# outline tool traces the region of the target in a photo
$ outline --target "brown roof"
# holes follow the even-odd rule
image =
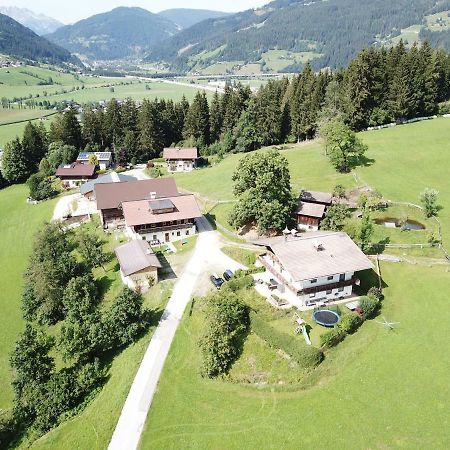
[[[332,201],[332,194],[330,193],[314,191],[309,191],[303,190],[300,195],[300,200],[305,202],[318,203],[328,205],[330,205]]]
[[[153,251],[147,241],[141,240],[134,240],[115,249],[115,253],[119,262],[121,269],[125,276],[127,276],[148,268],[151,267],[161,268],[162,266],[158,258]]]
[[[95,172],[96,166],[91,164],[83,164],[74,162],[76,163],[61,166],[57,169],[56,174],[57,178],[62,176],[65,177],[75,176],[80,177],[80,176],[91,177],[93,176]]]
[[[116,183],[96,184],[94,189],[97,203],[97,210],[118,208],[124,202],[142,200],[151,198],[151,193],[156,193],[156,198],[170,197],[179,195],[175,180],[174,178],[158,178],[158,179],[131,181],[124,183]]]
[[[127,226],[132,226],[189,219],[197,218],[203,216],[193,195],[179,195],[181,196],[171,197],[165,200],[170,200],[174,206],[174,210],[171,212],[165,212],[160,214],[156,214],[151,210],[149,201],[145,200],[128,202],[124,202],[122,205],[125,219]]]
[[[168,160],[189,159],[198,159],[198,152],[197,148],[182,148],[178,147],[176,148],[165,148],[164,151],[163,155],[164,159]]]
[[[320,231],[318,232],[304,233],[297,236],[288,236],[286,240],[284,236],[254,240],[253,243],[270,248],[295,281],[307,280],[345,273],[373,269],[373,264],[345,232],[328,232]]]
[[[316,218],[322,218],[324,215],[326,207],[326,205],[320,204],[300,202],[299,207],[297,211],[298,216],[299,215]]]

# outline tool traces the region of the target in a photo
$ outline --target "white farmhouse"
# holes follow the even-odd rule
[[[198,148],[181,148],[164,148],[163,156],[167,163],[168,171],[171,172],[187,172],[191,171],[195,169],[197,165],[198,155]]]
[[[358,272],[373,269],[373,264],[345,232],[310,232],[294,236],[290,235],[264,239],[259,239],[253,242],[266,248],[266,252],[260,256],[259,260],[273,278],[280,292],[288,291],[295,300],[295,306],[311,306],[319,303],[339,300],[352,296],[353,286],[360,281],[354,276]]]

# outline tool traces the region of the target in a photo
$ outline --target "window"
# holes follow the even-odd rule
[[[329,276],[328,275],[327,280],[330,281],[334,279],[334,276]]]
[[[339,282],[340,281],[341,282],[345,281],[345,274],[340,274]]]
[[[178,238],[179,237],[181,236],[181,232],[179,230],[177,233]]]
[[[313,293],[308,296],[311,298],[315,298],[316,294],[314,293]]]
[[[332,290],[327,290],[326,293],[328,295],[332,294]]]
[[[187,230],[186,233],[187,237],[190,233],[189,230]]]
[[[343,292],[344,291],[344,287],[340,287],[338,290],[338,292]]]
[[[157,235],[153,235],[153,240],[157,240]]]
[[[317,279],[312,279],[311,282],[311,284],[313,284],[317,283]]]

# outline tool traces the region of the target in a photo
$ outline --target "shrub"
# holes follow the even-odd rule
[[[376,287],[371,287],[368,292],[367,295],[368,297],[376,299],[379,301],[382,300],[383,295],[381,289]]]
[[[363,312],[363,317],[364,319],[368,319],[372,318],[375,314],[378,308],[379,304],[379,300],[375,298],[371,297],[363,297],[359,302],[361,308]]]
[[[53,187],[51,178],[48,177],[41,173],[31,175],[27,182],[30,192],[30,196],[35,200],[40,201],[54,197],[58,193]]]
[[[345,314],[341,319],[341,320],[338,325],[338,328],[342,331],[346,333],[351,334],[355,332],[361,324],[362,322],[362,318],[358,315],[355,313]]]
[[[250,316],[252,329],[259,337],[266,341],[269,346],[275,349],[279,349],[290,355],[302,368],[309,368],[317,366],[323,359],[323,353],[314,347],[308,346],[302,341],[294,337],[278,331],[268,324],[253,311]]]
[[[339,327],[337,327],[321,335],[320,339],[322,347],[326,347],[330,348],[335,346],[339,343],[344,340],[347,334],[346,332]]]
[[[240,291],[241,290],[248,290],[253,287],[254,283],[253,277],[249,275],[239,276],[241,274],[236,274],[231,280],[227,282],[226,287],[230,289],[231,291],[236,292]]]
[[[238,300],[237,296],[232,292],[226,290],[212,296],[208,301],[207,321],[205,329],[200,339],[199,343],[202,355],[202,375],[211,378],[227,373],[233,363],[239,355],[243,339],[248,329],[249,321],[248,308]]]

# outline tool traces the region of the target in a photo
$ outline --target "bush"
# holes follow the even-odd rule
[[[379,306],[379,300],[373,297],[364,297],[360,299],[359,303],[361,308],[363,312],[363,317],[364,319],[368,319],[372,318],[375,314]]]
[[[303,368],[309,368],[317,366],[323,359],[323,353],[314,347],[306,345],[303,341],[294,337],[278,331],[268,324],[254,312],[250,314],[252,330],[270,346],[275,349],[279,349],[285,352]]]
[[[29,189],[30,193],[30,197],[37,201],[40,201],[54,197],[58,192],[54,188],[52,184],[52,178],[48,177],[41,173],[37,173],[30,176],[27,182]]]
[[[355,332],[361,324],[363,320],[360,316],[355,313],[352,312],[352,313],[344,315],[341,319],[341,320],[337,325],[340,330],[348,334],[351,334]]]
[[[147,166],[148,169],[155,167],[155,165],[152,161],[148,161]]]
[[[248,290],[252,288],[254,284],[254,282],[253,278],[249,275],[245,275],[241,276],[242,272],[240,273],[235,275],[231,280],[227,282],[226,287],[230,289],[231,291],[236,292],[240,291],[241,290]]]
[[[368,292],[367,295],[368,297],[376,299],[379,301],[381,301],[383,296],[382,291],[380,288],[375,287],[371,287]]]
[[[17,432],[18,424],[12,410],[4,410],[0,412],[0,448],[8,448],[8,446],[14,438]]]
[[[347,334],[347,333],[340,328],[341,327],[337,327],[321,335],[320,339],[321,343],[321,346],[329,348],[336,346],[336,345],[344,340]]]
[[[238,300],[237,296],[232,292],[223,291],[212,296],[208,301],[207,321],[205,329],[200,339],[199,343],[202,355],[202,375],[211,378],[227,373],[233,363],[240,353],[242,343],[248,329],[249,321],[248,308]]]

